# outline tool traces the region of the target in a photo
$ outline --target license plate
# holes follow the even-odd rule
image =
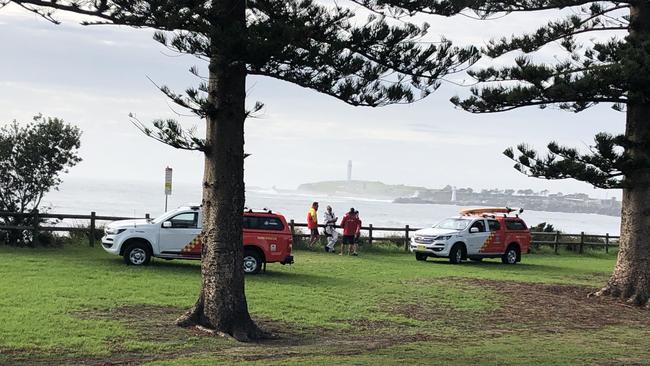
[[[426,246],[424,245],[418,245],[417,248],[418,251],[424,251],[426,250]]]

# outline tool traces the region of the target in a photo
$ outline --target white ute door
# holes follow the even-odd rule
[[[161,224],[159,239],[160,255],[176,255],[198,235],[200,234],[201,230],[199,227],[198,212],[183,212],[172,217]],[[171,222],[171,227],[164,227],[166,222]]]
[[[467,236],[468,248],[468,255],[473,255],[478,254],[480,249],[489,237],[490,233],[487,229],[486,223],[484,219],[478,219],[473,223],[468,230]]]

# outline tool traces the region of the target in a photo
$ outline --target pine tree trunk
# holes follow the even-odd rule
[[[621,219],[621,235],[619,252],[615,270],[605,287],[593,295],[600,296],[611,296],[622,299],[632,304],[650,307],[650,170],[647,166],[626,176],[628,187],[623,189],[623,195]],[[630,154],[631,158],[637,161],[650,159],[650,104],[646,102],[627,103],[626,138],[633,143],[627,150]],[[646,36],[650,34],[650,4],[644,1],[632,6],[630,12],[631,17],[630,38]]]
[[[207,130],[202,202],[203,206],[202,259],[202,287],[197,301],[193,308],[177,320],[179,326],[198,326],[218,334],[229,335],[240,341],[259,339],[265,335],[252,320],[249,314],[244,289],[242,228],[242,216],[245,202],[244,175],[244,138],[246,65],[237,61],[238,44],[244,28],[245,0],[223,0],[213,1],[214,15],[218,20],[212,39],[213,54],[209,66]]]
[[[623,299],[632,304],[650,307],[650,169],[646,168],[626,177],[634,187],[623,189],[623,195],[621,219],[621,233],[620,246],[616,266],[613,274],[604,288],[594,294],[600,296],[605,295]],[[628,105],[626,135],[631,141],[646,144],[630,148],[630,152],[637,159],[643,157],[650,160],[650,152],[647,145],[650,140],[650,105]]]

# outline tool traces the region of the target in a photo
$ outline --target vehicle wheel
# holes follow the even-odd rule
[[[128,246],[124,252],[124,260],[127,265],[143,266],[149,264],[151,259],[151,253],[147,245],[140,242],[136,242]]]
[[[419,261],[426,261],[428,256],[428,255],[424,253],[420,253],[416,252],[415,255],[416,260]]]
[[[481,257],[473,257],[471,258],[470,259],[470,260],[478,262],[480,262],[484,259]]]
[[[244,255],[243,263],[244,269],[245,274],[258,274],[262,268],[263,262],[262,258],[256,251],[252,250],[245,250]]]
[[[519,253],[518,247],[514,245],[510,245],[507,249],[505,253],[503,254],[502,259],[502,263],[507,264],[516,264]]]
[[[450,251],[449,259],[452,264],[458,264],[462,263],[463,250],[462,249],[461,245],[457,244],[455,245],[454,245]]]

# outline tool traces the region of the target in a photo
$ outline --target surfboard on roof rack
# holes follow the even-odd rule
[[[486,214],[508,214],[513,212],[517,212],[519,214],[524,212],[523,208],[496,207],[487,207],[483,208],[476,208],[464,209],[460,211],[462,216],[478,216]]]

